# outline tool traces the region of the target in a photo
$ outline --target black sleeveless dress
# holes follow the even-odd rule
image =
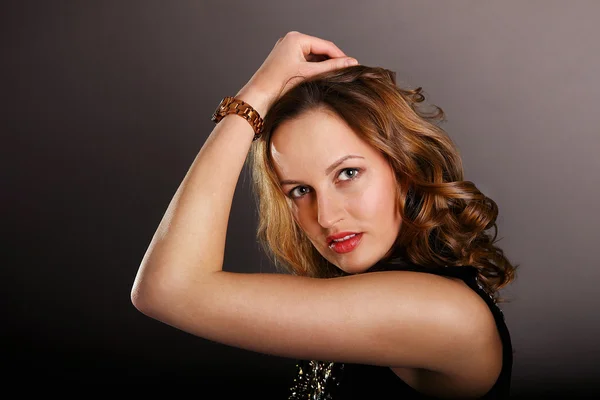
[[[434,397],[428,396],[419,392],[406,383],[388,367],[359,364],[326,362],[320,361],[299,360],[296,365],[297,373],[291,388],[289,400],[296,399],[327,400],[370,399],[434,399]],[[483,298],[493,314],[503,345],[503,366],[500,374],[494,386],[480,399],[509,399],[513,359],[513,351],[510,335],[501,309],[478,281],[476,268],[470,266],[452,267],[443,266],[425,267],[419,266],[397,257],[391,261],[377,263],[366,272],[393,270],[401,270],[422,272],[461,278],[464,282]]]

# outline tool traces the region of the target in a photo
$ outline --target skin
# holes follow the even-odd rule
[[[286,121],[277,128],[273,135],[270,149],[277,175],[281,181],[293,180],[298,183],[284,183],[281,188],[289,198],[293,216],[314,246],[326,259],[347,273],[354,274],[364,272],[390,251],[401,227],[401,218],[396,206],[395,197],[397,185],[393,171],[386,159],[375,149],[358,137],[342,118],[325,108],[309,111],[294,119]],[[332,234],[345,231],[363,233],[359,246],[349,253],[338,253],[329,247],[326,238]],[[363,157],[346,159],[329,173],[325,173],[329,166],[349,154]]]

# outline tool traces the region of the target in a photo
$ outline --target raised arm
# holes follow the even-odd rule
[[[254,135],[251,125],[240,116],[229,115],[216,125],[196,157],[170,203],[144,256],[132,290],[132,302],[139,308],[152,307],[158,294],[184,283],[203,281],[212,273],[222,271],[228,221],[235,188]],[[283,38],[279,39],[269,56],[250,80],[235,96],[251,104],[263,118],[269,107],[279,95],[283,94],[293,82],[288,79],[296,75],[308,76],[345,66],[347,56],[331,42],[296,32],[290,32]],[[322,55],[331,59],[316,63],[307,61],[314,54]]]
[[[281,274],[235,273],[222,271],[227,227],[234,190],[255,133],[250,124],[239,116],[229,115],[216,125],[196,157],[173,198],[143,258],[131,292],[132,303],[144,314],[192,334],[221,343],[263,353],[292,358],[326,360],[429,370],[440,378],[437,387],[463,396],[484,393],[494,383],[501,365],[489,361],[500,359],[495,323],[486,305],[479,296],[459,283],[439,276],[404,271],[372,273],[333,279],[318,279]],[[293,32],[279,41],[265,62],[249,82],[236,96],[250,104],[263,116],[289,77],[300,74],[304,76],[345,66],[345,54],[331,42]],[[309,53],[328,55],[329,59],[315,64],[305,61]]]

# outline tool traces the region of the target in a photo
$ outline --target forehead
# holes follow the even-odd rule
[[[354,154],[362,156],[368,159],[376,156],[377,152],[357,135],[344,120],[331,111],[319,110],[309,111],[296,118],[286,121],[277,127],[272,137],[269,150],[273,159],[277,174],[281,176],[287,176],[301,169],[305,170],[317,168],[323,170],[334,161],[348,154]]]

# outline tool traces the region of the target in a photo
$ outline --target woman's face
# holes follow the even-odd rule
[[[333,113],[320,109],[306,112],[299,117],[282,123],[273,134],[270,149],[276,172],[285,194],[290,200],[293,216],[314,246],[327,260],[345,272],[352,274],[364,272],[386,255],[394,243],[401,227],[401,219],[395,204],[396,189],[397,185],[391,166],[381,154],[357,136],[344,120]],[[332,246],[328,237],[345,232],[356,236],[337,243]]]

